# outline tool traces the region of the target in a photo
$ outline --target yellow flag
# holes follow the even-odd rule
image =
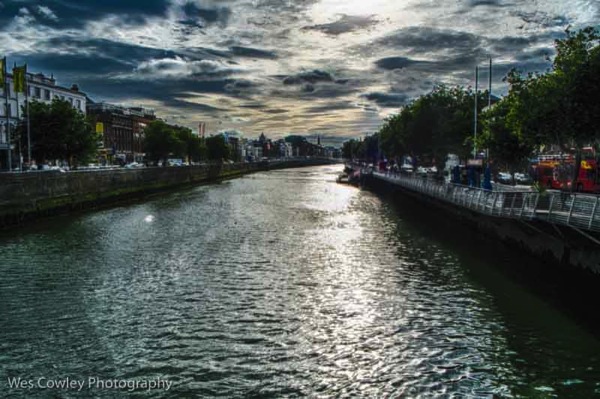
[[[0,88],[4,88],[5,87],[6,77],[6,58],[4,57],[5,58],[0,59]]]
[[[23,67],[14,67],[13,69],[13,73],[14,89],[15,93],[25,93],[26,87],[26,66],[21,66]]]

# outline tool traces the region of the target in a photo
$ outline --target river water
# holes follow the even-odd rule
[[[325,166],[258,173],[229,181],[156,196],[140,202],[78,215],[53,218],[0,236],[0,397],[315,397],[551,397],[586,398],[600,395],[600,343],[595,333],[545,297],[503,271],[504,265],[517,263],[524,258],[491,249],[474,251],[435,231],[451,227],[451,220],[419,218],[417,210],[364,190],[334,183],[341,166]],[[85,388],[80,392],[74,389],[9,388],[8,377],[86,380],[92,376],[103,379],[137,380],[166,379],[172,383],[169,391]]]

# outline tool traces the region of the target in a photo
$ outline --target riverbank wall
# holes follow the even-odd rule
[[[330,164],[336,161],[325,159],[312,158],[273,162],[218,164],[183,167],[153,167],[134,169],[119,169],[72,171],[68,172],[52,171],[0,174],[0,228],[18,225],[31,220],[60,213],[106,205],[126,199],[140,197],[155,192],[190,185],[206,183],[235,177],[254,172],[278,169]]]
[[[600,238],[594,232],[584,232],[578,229],[551,223],[540,220],[520,220],[484,215],[467,208],[439,200],[434,197],[399,186],[369,175],[362,183],[375,191],[384,192],[411,198],[416,206],[422,206],[435,213],[440,223],[447,224],[452,223],[481,232],[483,238],[500,241],[510,248],[521,251],[544,261],[549,267],[570,268],[574,267],[585,273],[590,273],[600,277]]]

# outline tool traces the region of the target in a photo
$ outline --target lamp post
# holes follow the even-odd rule
[[[474,130],[473,153],[473,159],[477,159],[477,131],[478,123],[477,119],[478,115],[478,66],[476,66],[475,71],[475,88],[474,111]]]
[[[476,66],[475,71],[475,88],[474,111],[474,131],[473,154],[473,159],[477,159],[477,144],[476,142],[477,138],[478,116],[478,86],[479,80],[478,76],[479,70],[479,66]],[[491,107],[491,97],[492,75],[492,60],[490,56],[489,63],[489,74],[488,97],[488,108]],[[487,155],[489,158],[489,150]]]

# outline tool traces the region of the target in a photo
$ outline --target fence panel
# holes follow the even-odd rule
[[[364,172],[392,183],[475,211],[487,215],[517,219],[541,219],[556,224],[567,225],[583,229],[600,232],[600,197],[594,195],[563,192],[549,192],[539,193],[531,191],[520,191],[512,190],[492,191],[429,179],[424,177],[401,173],[384,173],[367,170]]]

